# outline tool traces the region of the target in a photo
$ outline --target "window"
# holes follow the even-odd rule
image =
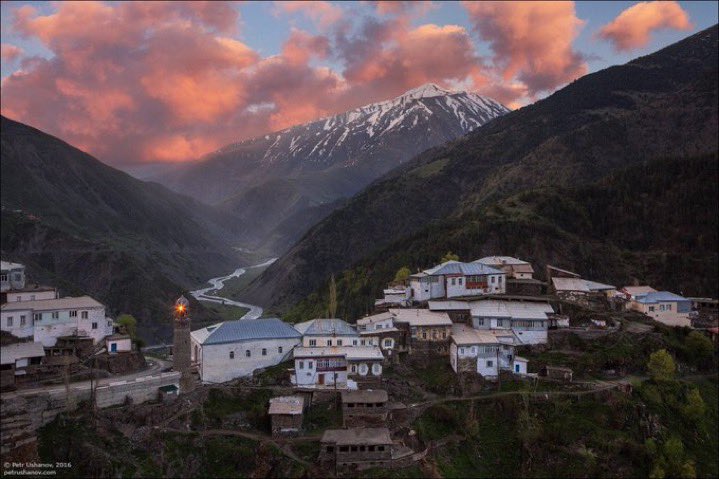
[[[356,373],[357,371],[357,367],[356,365],[352,365],[351,367],[351,371],[352,373]]]
[[[316,340],[314,339],[310,339],[309,341],[309,345],[312,347],[316,346],[317,344]]]
[[[374,364],[373,364],[371,369],[373,375],[378,376],[380,375],[382,371],[382,367],[380,364],[376,363]]]
[[[383,451],[385,450],[385,446],[383,445],[379,445],[378,447],[377,445],[377,450],[379,451]]]
[[[353,452],[357,452],[358,450],[358,446],[353,446],[355,445],[351,446],[350,447],[350,451]]]
[[[107,325],[108,327],[112,327],[112,321],[107,321]]]
[[[491,367],[489,368],[493,367],[493,361],[489,360],[487,360],[487,367]]]
[[[422,337],[423,339],[427,339],[427,335],[426,331],[423,331],[422,333]]]
[[[328,340],[327,341],[327,346],[332,346],[332,340],[330,339]]]
[[[673,305],[670,304],[666,305],[666,309],[667,311],[671,311],[672,310],[672,306]]]
[[[278,354],[282,354],[283,352],[283,348],[284,347],[280,346],[278,348]]]
[[[94,330],[98,329],[98,324],[97,322],[93,322],[92,325],[92,329]]]
[[[35,295],[31,295],[31,301],[32,301],[36,300],[36,296]]]
[[[21,296],[17,296],[16,299],[17,302],[23,301],[22,300]]]
[[[503,278],[502,276],[498,276],[498,284],[500,284],[501,286],[502,282],[502,278]]]
[[[299,361],[299,369],[304,369],[304,361]]]
[[[308,363],[308,368],[311,369],[313,368],[313,363],[314,362],[310,361]]]
[[[235,355],[234,351],[230,351],[229,354],[229,359],[234,359]]]
[[[462,354],[464,354],[464,347],[460,347],[459,349],[459,353]]]
[[[362,339],[361,341],[361,345],[364,346],[366,345],[366,340]]]
[[[484,326],[484,318],[475,318],[477,326]]]
[[[57,311],[53,312],[52,313],[51,315],[52,319],[59,319],[59,312]]]
[[[451,285],[454,286],[456,285],[456,280],[457,279],[453,278],[451,280]]]
[[[391,348],[393,344],[393,340],[389,338],[386,338],[384,341],[384,347],[387,348]]]
[[[7,327],[12,327],[13,325],[13,318],[14,317],[10,316],[8,317],[7,318]]]
[[[649,310],[650,312],[654,312],[655,311],[655,307],[653,306],[649,306]]]
[[[340,339],[338,339],[337,342],[337,346],[341,346],[343,345],[343,341]]]
[[[660,305],[660,311],[664,311],[665,310],[665,306],[663,305],[664,304]]]
[[[354,347],[355,346],[357,345],[357,340],[356,339],[354,340],[353,341],[352,343]]]
[[[458,278],[458,284],[461,286],[463,283],[463,278]]]
[[[246,357],[251,357],[251,352],[250,350],[246,350],[245,353]]]
[[[495,278],[496,280],[495,276],[491,276],[491,283],[495,283]]]
[[[375,451],[375,447],[374,445],[370,445],[369,447],[368,445],[368,449],[370,452],[374,452]]]
[[[6,282],[8,281],[8,275],[4,274],[0,276],[0,280]]]
[[[72,310],[69,312],[69,316],[72,317],[77,317],[78,315],[78,311],[76,310]]]
[[[326,448],[326,452],[330,453],[334,452],[334,446],[327,446]]]
[[[342,452],[348,452],[349,450],[349,446],[339,446],[339,451]]]
[[[264,348],[262,350],[262,356],[266,356],[267,354],[267,350],[268,349]]]
[[[81,318],[84,319],[88,319],[89,315],[88,311],[82,311],[81,314]]]
[[[33,316],[34,321],[40,321],[42,318],[42,314],[40,313],[35,313]]]
[[[22,278],[20,273],[15,273],[14,276],[14,280],[17,281],[21,281]]]
[[[447,333],[446,331],[442,331],[442,335],[441,333],[442,339],[446,339]]]
[[[26,317],[25,315],[21,315],[20,318],[20,326],[25,326],[26,324]]]

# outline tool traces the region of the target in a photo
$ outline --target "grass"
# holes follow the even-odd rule
[[[208,398],[203,405],[204,415],[211,424],[220,425],[225,417],[234,414],[241,413],[245,413],[250,424],[257,429],[263,431],[267,431],[269,427],[269,419],[266,414],[269,400],[274,394],[270,389],[259,389],[247,391],[231,391],[219,389],[211,389],[209,393]]]
[[[319,403],[311,406],[307,412],[303,421],[304,427],[307,432],[320,431],[333,428],[342,428],[342,410],[334,403]]]

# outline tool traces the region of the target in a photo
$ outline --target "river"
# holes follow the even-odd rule
[[[255,265],[238,268],[228,275],[214,278],[207,280],[210,286],[190,292],[191,295],[200,301],[212,302],[221,304],[249,309],[249,311],[239,319],[255,319],[260,318],[263,312],[263,308],[259,306],[241,302],[219,296],[216,291],[213,296],[206,293],[214,290],[219,291],[224,287],[224,282],[232,278],[238,278],[247,272],[247,270],[257,268],[268,266],[278,259],[272,258]]]

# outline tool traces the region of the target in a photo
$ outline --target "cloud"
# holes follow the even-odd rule
[[[327,28],[343,18],[342,9],[326,1],[298,1],[279,1],[275,2],[275,10],[276,14],[292,14],[301,13],[310,19],[318,26],[322,28]]]
[[[600,29],[598,33],[599,37],[611,42],[615,51],[628,51],[646,46],[650,42],[652,32],[663,29],[688,30],[692,28],[688,15],[676,1],[653,1],[638,3],[621,12],[614,20]]]
[[[3,62],[12,62],[18,59],[22,56],[24,52],[21,48],[11,44],[3,43],[0,46],[0,56]]]
[[[582,55],[574,49],[572,44],[584,22],[575,16],[574,2],[463,2],[475,30],[481,39],[488,42],[493,54],[493,64],[506,82],[516,79],[525,84],[529,95],[535,96],[540,93],[550,91],[585,74],[588,69],[586,62]]]
[[[410,1],[390,0],[388,1],[379,1],[371,2],[375,7],[378,14],[383,15],[393,15],[402,16],[410,18],[420,18],[438,6],[431,1]]]

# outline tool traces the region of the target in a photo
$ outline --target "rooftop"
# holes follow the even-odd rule
[[[466,263],[455,261],[448,261],[423,272],[431,276],[454,274],[469,275],[505,274],[504,272],[481,263]]]
[[[27,342],[23,343],[19,343],[4,345],[0,349],[0,364],[5,365],[15,363],[17,359],[39,357],[44,357],[45,355],[44,349],[42,343],[38,342]]]
[[[15,269],[24,268],[24,265],[17,263],[10,262],[6,261],[0,261],[0,268],[2,271],[6,271]]]
[[[320,318],[296,324],[294,328],[304,336],[325,336],[329,335],[336,336],[357,336],[357,332],[354,327],[341,319],[335,318]]]
[[[582,276],[577,273],[573,272],[563,269],[550,265],[546,265],[547,268],[554,271],[572,276],[572,277],[579,278]]]
[[[496,265],[529,265],[530,263],[513,257],[507,256],[487,256],[474,261],[474,263],[479,263],[491,266]]]
[[[380,403],[388,401],[388,393],[384,390],[375,390],[370,389],[366,390],[350,390],[342,391],[342,403],[353,403],[357,402],[366,403]]]
[[[330,429],[326,430],[321,439],[321,443],[333,443],[337,445],[383,445],[392,444],[389,429],[385,428],[350,428],[348,429]]]
[[[14,293],[37,292],[54,291],[57,289],[55,287],[43,285],[35,284],[34,283],[31,285],[27,284],[22,288],[11,289],[5,292],[9,294]]]
[[[648,304],[660,302],[670,302],[687,301],[691,301],[681,296],[670,292],[664,291],[658,291],[656,292],[650,292],[643,295],[639,295],[636,300],[638,302],[642,304]]]
[[[453,324],[451,339],[458,345],[494,344],[500,344],[498,337],[488,331],[478,330],[463,324]]]
[[[519,319],[547,319],[547,314],[554,312],[552,306],[545,302],[537,302],[509,301],[490,299],[491,300],[477,301],[470,303],[470,311],[472,316],[485,317],[499,317]]]
[[[556,291],[568,291],[591,292],[616,289],[615,286],[596,282],[579,278],[571,278],[553,277],[552,280],[553,285]]]
[[[294,358],[301,358],[328,357],[343,357],[349,360],[370,359],[383,359],[382,351],[377,347],[371,346],[334,346],[332,347],[296,347],[294,350]]]
[[[226,321],[191,332],[192,338],[199,343],[205,345],[231,343],[249,340],[266,339],[279,339],[298,338],[302,335],[289,324],[284,322],[277,318],[268,318],[264,319]]]
[[[404,323],[409,323],[410,326],[442,326],[451,325],[452,322],[449,316],[446,312],[441,312],[431,311],[427,309],[389,309],[390,313],[394,316],[395,322]]]
[[[623,291],[632,296],[653,292],[657,292],[657,290],[647,285],[641,286],[624,286]]]
[[[280,397],[271,398],[268,414],[278,414],[299,415],[303,413],[303,399],[298,396],[284,396]]]
[[[96,300],[89,296],[81,296],[79,297],[67,297],[55,299],[15,302],[3,304],[1,308],[4,311],[14,311],[22,310],[45,311],[71,309],[105,308],[104,306]]]

